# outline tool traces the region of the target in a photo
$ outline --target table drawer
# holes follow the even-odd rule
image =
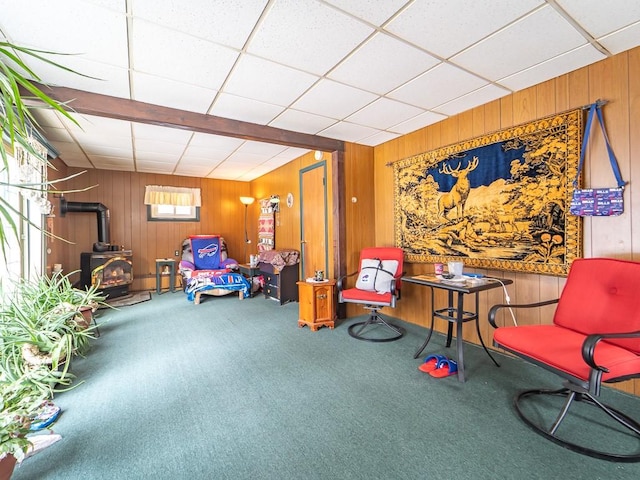
[[[266,296],[274,298],[279,298],[278,288],[277,286],[269,285],[265,284],[264,289],[265,296]]]
[[[278,275],[276,274],[262,271],[261,273],[262,273],[264,280],[265,285],[270,285],[276,287],[278,286]]]

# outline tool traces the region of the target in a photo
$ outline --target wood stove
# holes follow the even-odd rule
[[[81,252],[81,259],[80,288],[97,286],[100,291],[109,298],[127,295],[129,287],[133,282],[132,250],[124,250],[124,246],[110,245],[109,222],[110,218],[108,208],[100,203],[78,202],[68,202],[62,196],[60,200],[61,206],[60,210],[62,217],[68,212],[91,212],[97,214],[98,242],[94,243],[92,252]]]
[[[81,253],[81,275],[80,280],[81,288],[96,286],[106,295],[110,298],[127,294],[129,286],[133,281],[132,250],[121,250],[120,251],[96,252],[85,252]]]

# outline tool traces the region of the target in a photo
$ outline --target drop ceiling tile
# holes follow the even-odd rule
[[[43,128],[58,128],[56,129],[64,128],[64,125],[60,119],[62,115],[50,109],[36,109],[32,111],[37,121],[38,125]]]
[[[640,2],[633,0],[625,0],[613,2],[608,2],[600,0],[557,0],[557,3],[589,33],[596,38],[609,34],[640,20]]]
[[[439,60],[415,48],[384,34],[375,35],[357,50],[327,76],[331,78],[356,87],[382,95],[417,76],[437,64]]]
[[[267,0],[216,0],[215,4],[208,0],[193,0],[186,4],[172,0],[132,0],[132,7],[133,15],[167,27],[189,33],[194,36],[236,48],[241,49],[267,4]]]
[[[379,98],[377,95],[346,85],[327,79],[322,79],[291,106],[296,109],[335,119],[343,119],[359,109]]]
[[[262,125],[266,125],[280,114],[284,109],[283,107],[267,103],[252,99],[229,94],[223,92],[217,98],[212,110],[209,113],[213,115],[225,118],[239,120]]]
[[[321,136],[352,142],[357,142],[361,139],[372,135],[378,132],[378,129],[376,129],[352,123],[345,121],[341,121],[320,132]]]
[[[84,2],[93,4],[104,8],[108,8],[117,12],[122,13],[126,13],[126,0],[83,0]]]
[[[132,156],[133,146],[131,137],[127,137],[111,135],[87,134],[81,132],[77,132],[73,134],[74,141],[78,142],[86,152],[90,152],[96,149],[108,148],[117,149],[121,151],[127,151],[129,156]]]
[[[214,150],[210,148],[190,145],[186,150],[182,158],[183,161],[191,161],[200,164],[212,163],[213,162],[218,163],[226,159],[233,151],[224,151]]]
[[[239,182],[241,176],[250,169],[244,169],[240,170],[236,168],[232,168],[230,167],[226,168],[218,167],[206,177],[211,178],[225,180],[238,180]],[[244,178],[243,181],[251,181],[248,179],[253,179],[250,175],[248,178]]]
[[[613,54],[616,54],[633,48],[638,45],[638,40],[640,37],[640,22],[639,22],[616,32],[601,39],[600,42],[607,50]]]
[[[74,168],[98,168],[92,164],[86,157],[82,156],[64,155],[60,155],[60,157],[65,164],[69,167]]]
[[[459,54],[453,57],[451,61],[484,77],[491,80],[496,80],[525,69],[585,44],[586,40],[563,18],[551,7],[547,6],[526,17]],[[543,35],[542,39],[537,35]]]
[[[464,49],[544,3],[542,0],[518,0],[517,2],[505,0],[485,0],[481,1],[455,0],[431,1],[414,2],[405,10],[388,24],[385,29],[414,44],[419,46],[436,55],[446,58]]]
[[[82,162],[86,162],[87,158],[84,153],[76,143],[62,142],[58,142],[56,145],[59,155],[64,161],[66,156],[70,160],[74,160]]]
[[[286,162],[291,161],[300,157],[304,155],[311,150],[294,147],[288,147],[287,149],[273,157],[273,159],[278,159],[282,160]]]
[[[154,151],[140,150],[136,149],[135,154],[136,162],[137,164],[144,163],[151,163],[175,165],[179,159],[179,156],[174,154],[166,153],[159,151]]]
[[[169,170],[165,167],[159,166],[153,166],[143,165],[145,166],[136,167],[135,171],[139,173],[145,173],[154,174],[167,175],[172,174],[172,170]]]
[[[401,135],[399,134],[386,131],[381,131],[369,137],[364,138],[359,141],[360,144],[371,146],[376,146],[382,143],[398,138]]]
[[[225,151],[230,153],[241,146],[245,141],[239,138],[221,136],[195,132],[190,142],[190,147],[202,147],[220,151]]]
[[[434,109],[438,113],[451,116],[468,110],[475,107],[489,102],[510,94],[510,91],[494,85],[490,84],[475,91],[444,104]]]
[[[268,160],[261,164],[259,165],[262,166],[267,167],[272,169],[277,168],[284,165],[289,162],[279,157],[275,157]]]
[[[47,127],[46,135],[45,138],[50,142],[71,142],[74,141],[66,129],[62,128]]]
[[[29,65],[33,70],[38,72],[39,76],[47,79],[47,84],[54,86],[62,86],[75,89],[123,98],[129,98],[130,94],[128,74],[127,69],[102,63],[91,61],[82,56],[56,57],[48,57],[74,72],[67,71],[38,60],[30,61]],[[72,101],[69,106],[74,106]]]
[[[155,139],[137,138],[135,141],[136,154],[139,159],[141,152],[158,152],[164,155],[169,155],[174,158],[179,158],[184,152],[186,147],[186,143],[166,142]]]
[[[595,49],[592,45],[588,44],[561,55],[505,78],[499,80],[498,83],[514,91],[520,90],[542,82],[550,78],[559,76],[605,58],[604,54]]]
[[[407,3],[407,0],[386,0],[382,2],[378,1],[362,0],[355,1],[353,0],[328,0],[325,2],[335,6],[367,22],[380,26],[392,16]]]
[[[238,148],[234,154],[255,154],[270,158],[271,157],[279,154],[286,150],[289,147],[281,145],[266,143],[254,141],[246,141],[243,145]]]
[[[137,140],[143,139],[154,140],[160,139],[164,142],[168,142],[185,144],[189,141],[193,134],[192,131],[176,128],[166,127],[141,123],[133,123],[133,131]]]
[[[237,65],[224,88],[224,92],[273,104],[284,106],[289,105],[319,79],[315,76],[281,65],[249,55],[242,55]]]
[[[118,170],[127,171],[134,171],[134,165],[132,159],[125,160],[119,157],[99,156],[90,156],[91,161],[95,164],[100,165],[100,169]]]
[[[100,165],[99,169],[105,170],[118,171],[123,171],[123,172],[127,171],[134,172],[135,170],[134,166],[132,165],[121,165],[111,164],[107,162],[101,162]],[[167,173],[166,171],[164,172],[156,172],[159,173]]]
[[[111,145],[105,146],[106,145],[88,144],[84,145],[84,151],[93,161],[95,157],[110,157],[124,159],[132,162],[133,156],[133,149],[129,143],[128,148],[123,148]]]
[[[386,98],[380,98],[347,118],[346,120],[353,123],[384,130],[393,125],[400,123],[423,113],[422,109]]]
[[[387,95],[388,97],[428,109],[465,94],[487,84],[487,81],[447,63],[442,63],[424,74]]]
[[[166,172],[173,169],[173,165],[169,162],[155,161],[151,159],[136,159],[136,170],[147,169],[155,169],[160,172]]]
[[[78,0],[67,0],[62,9],[59,3],[46,0],[17,1],[11,0],[2,2],[0,9],[3,19],[10,19],[10,41],[25,46],[30,46],[62,54],[80,55],[85,59],[126,68],[128,66],[127,45],[126,17],[124,13],[120,13]],[[9,27],[4,21],[0,21],[0,27]]]
[[[175,174],[178,175],[194,177],[205,177],[211,172],[211,168],[204,166],[198,166],[188,167],[178,166],[175,170]]]
[[[219,90],[238,56],[238,52],[226,47],[219,45],[179,32],[165,28],[134,18],[131,35],[132,39],[132,65],[135,71],[167,78],[215,90]]]
[[[217,92],[216,90],[206,88],[160,77],[137,72],[132,72],[132,85],[133,85],[131,98],[137,101],[204,114],[208,111]]]
[[[393,132],[404,134],[410,133],[426,126],[434,124],[447,118],[445,115],[439,114],[434,112],[428,111],[404,122],[402,122],[389,128]]]
[[[87,136],[94,135],[96,139],[104,138],[108,139],[112,137],[131,137],[131,122],[122,120],[83,114],[76,114],[72,116],[76,120],[77,124],[72,122],[64,117],[60,117],[61,121],[74,136],[77,132],[81,132]]]
[[[290,109],[288,109],[270,123],[269,126],[294,131],[310,134],[315,134],[333,124],[336,123],[337,120],[313,114]]]
[[[315,0],[280,0],[272,4],[263,22],[251,40],[247,52],[318,75],[323,75],[357,46],[375,30],[359,21]]]
[[[181,158],[179,165],[181,167],[191,166],[196,167],[207,167],[210,169],[217,165],[226,159],[228,155],[221,155],[219,156],[213,155],[206,157],[201,157],[190,155],[185,154]]]
[[[236,180],[248,182],[260,177],[261,176],[273,170],[269,167],[265,166],[257,166],[243,172],[243,173],[236,177]]]
[[[234,152],[220,165],[226,167],[230,165],[236,165],[240,167],[247,167],[252,166],[259,165],[263,163],[271,157],[270,155],[265,155],[258,153],[252,153]]]

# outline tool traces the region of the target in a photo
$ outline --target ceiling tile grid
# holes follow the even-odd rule
[[[461,112],[640,45],[640,3],[635,0],[517,0],[421,0],[215,0],[68,0],[60,3],[47,0],[0,0],[0,40],[67,55],[46,56],[84,75],[64,71],[23,55],[22,59],[37,72],[43,83],[270,127],[374,146]],[[77,115],[81,128],[50,112],[38,112],[40,127],[68,166],[183,175],[249,181],[309,151],[305,149],[276,145],[89,115]]]

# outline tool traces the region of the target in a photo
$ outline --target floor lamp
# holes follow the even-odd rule
[[[248,197],[242,196],[240,198],[241,203],[245,206],[244,225],[245,236],[244,243],[244,251],[243,262],[247,263],[247,245],[251,243],[248,237],[247,224],[248,206],[252,204],[256,200],[252,197]]]

